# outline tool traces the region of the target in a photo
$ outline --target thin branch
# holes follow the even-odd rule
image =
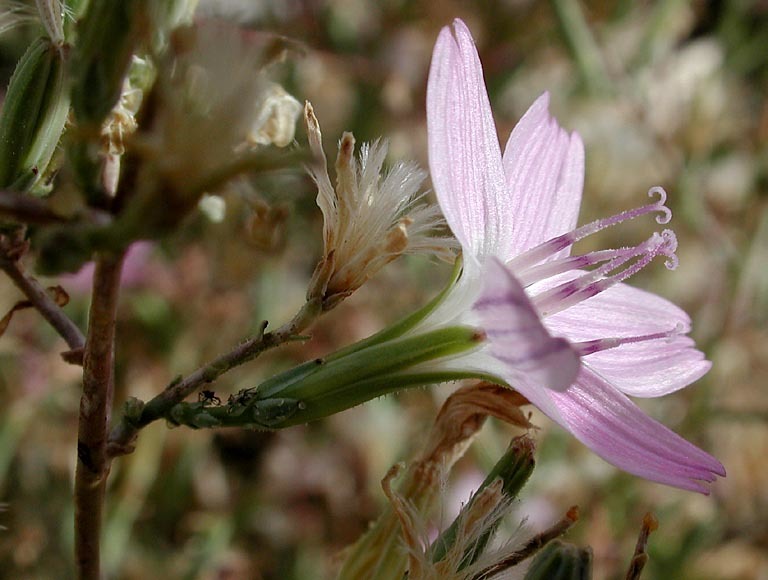
[[[0,258],[0,267],[28,299],[31,303],[51,325],[66,342],[72,351],[81,350],[85,344],[85,337],[81,331],[39,283],[36,279],[25,274],[18,260],[11,258],[5,250]]]
[[[83,364],[83,393],[81,398],[77,449],[78,457],[75,484],[75,547],[77,572],[79,580],[100,580],[100,539],[105,488],[109,467],[109,460],[106,453],[108,412],[110,408],[114,383],[114,353],[116,314],[123,255],[102,255],[97,257],[94,275],[92,301],[89,316],[89,324]]]
[[[62,223],[67,221],[67,219],[57,214],[48,207],[46,203],[35,197],[17,192],[0,190],[0,216],[11,218],[22,223],[31,224],[41,224]]]
[[[318,300],[312,300],[307,302],[291,321],[272,332],[264,333],[268,323],[264,322],[261,331],[258,335],[242,343],[229,352],[202,366],[185,378],[173,382],[167,386],[165,390],[144,405],[138,417],[123,416],[110,432],[108,454],[113,457],[130,453],[139,430],[152,422],[165,416],[172,407],[202,387],[213,382],[224,373],[256,358],[261,354],[286,342],[297,339],[300,333],[310,325],[322,312],[322,308]]]
[[[26,224],[45,225],[56,224],[79,223],[106,226],[113,222],[112,216],[105,211],[89,207],[81,208],[74,216],[67,216],[56,213],[43,201],[30,195],[12,191],[0,190],[0,217],[7,218],[15,222]]]
[[[650,533],[658,529],[658,519],[650,512],[644,516],[642,527],[636,545],[632,560],[631,560],[629,569],[626,576],[626,580],[639,580],[642,573],[643,569],[649,558],[647,551],[648,540]]]

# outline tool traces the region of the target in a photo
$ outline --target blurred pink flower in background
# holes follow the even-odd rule
[[[124,261],[121,280],[123,289],[140,286],[147,282],[149,271],[148,266],[154,247],[154,243],[147,241],[136,241],[128,247]],[[88,262],[76,273],[62,276],[61,279],[67,290],[74,293],[85,294],[90,293],[93,279],[93,275],[95,266],[93,262]]]

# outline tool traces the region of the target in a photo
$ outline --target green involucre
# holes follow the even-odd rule
[[[570,544],[555,539],[542,549],[534,559],[524,578],[528,580],[589,580],[592,576],[592,553],[590,549],[582,549]]]
[[[305,363],[275,376],[253,389],[246,389],[231,397],[227,404],[220,405],[209,402],[181,403],[175,406],[167,418],[173,423],[186,425],[196,428],[212,426],[238,426],[271,429],[277,429],[308,422],[334,414],[381,396],[415,386],[421,386],[480,375],[473,371],[443,371],[438,364],[433,370],[426,363],[454,356],[478,347],[480,337],[474,329],[466,327],[452,327],[432,331],[424,334],[373,344],[359,350],[348,351]]]
[[[120,98],[124,80],[129,70],[133,56],[148,31],[148,11],[147,0],[90,0],[85,17],[77,24],[80,35],[73,50],[72,75],[72,104],[77,121],[85,126],[99,126]]]
[[[65,125],[69,105],[64,58],[62,48],[53,44],[46,35],[33,42],[19,61],[9,84],[0,118],[0,187],[25,191],[33,187],[44,173],[57,146]]]

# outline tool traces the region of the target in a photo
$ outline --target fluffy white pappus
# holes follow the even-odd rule
[[[455,541],[442,558],[434,562],[434,544],[430,546],[429,538],[432,527],[428,519],[410,503],[405,501],[392,491],[388,494],[400,521],[403,539],[409,560],[409,580],[470,580],[520,549],[525,544],[528,534],[523,521],[517,525],[511,535],[502,540],[494,536],[487,545],[483,545],[484,538],[489,532],[493,536],[501,521],[509,513],[514,501],[504,495],[500,479],[476,494],[473,501],[465,506],[458,518]],[[493,578],[522,578],[525,565],[506,570]],[[482,551],[471,564],[465,566],[465,556],[479,547]]]
[[[378,140],[362,145],[356,157],[354,135],[346,132],[339,141],[339,149],[335,165],[336,173],[335,186],[331,180],[322,146],[322,134],[310,103],[306,103],[305,113],[309,142],[314,160],[307,169],[318,187],[317,203],[324,217],[324,256],[316,274],[314,291],[328,297],[347,297],[387,264],[402,255],[418,253],[432,254],[442,258],[453,257],[452,251],[457,245],[451,238],[435,234],[444,224],[439,208],[427,203],[421,190],[426,175],[415,163],[399,162],[385,169],[388,146],[386,141]]]
[[[237,155],[256,145],[272,144],[283,145],[292,142],[297,109],[289,107],[294,99],[266,77],[263,49],[246,31],[220,22],[205,22],[196,26],[175,30],[168,52],[158,65],[157,88],[159,97],[156,118],[146,137],[149,153],[156,156],[160,171],[179,191],[192,191],[209,176],[221,168],[232,164]]]

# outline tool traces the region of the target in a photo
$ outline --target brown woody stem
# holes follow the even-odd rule
[[[83,390],[80,406],[77,453],[78,457],[75,482],[75,545],[77,577],[82,580],[100,580],[100,540],[105,487],[109,469],[109,460],[106,452],[108,415],[111,404],[114,380],[114,354],[116,315],[123,255],[99,255],[96,261],[93,283],[93,292],[83,364]]]
[[[0,193],[0,216],[8,217],[15,221],[28,224],[45,224],[66,222],[66,218],[61,217],[50,209],[47,204],[39,199],[23,193],[1,190]]]

